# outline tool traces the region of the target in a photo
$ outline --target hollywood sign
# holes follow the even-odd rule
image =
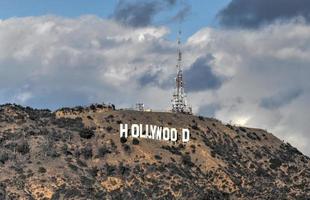
[[[147,125],[139,124],[132,124],[129,128],[129,124],[120,124],[120,135],[121,139],[123,137],[127,138],[130,133],[130,137],[137,138],[143,138],[156,140],[169,141],[175,142],[178,141],[179,136],[181,135],[182,141],[185,142],[189,142],[190,138],[190,133],[189,129],[183,128],[179,134],[176,128],[172,128],[153,125],[145,124]]]

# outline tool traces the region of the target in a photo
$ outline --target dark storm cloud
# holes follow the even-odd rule
[[[187,15],[188,16],[190,14],[191,10],[191,6],[187,4],[184,4],[183,8],[179,10],[177,14],[173,17],[172,16],[172,21],[184,21]]]
[[[155,75],[151,74],[143,74],[138,80],[138,81],[141,86],[144,86],[150,84],[154,83],[153,84],[157,82],[158,75],[156,73]]]
[[[175,80],[175,74],[170,75],[169,78],[162,80],[160,80],[161,75],[163,72],[159,71],[161,72],[154,73],[156,74],[152,74],[146,73],[148,74],[144,74],[139,78],[137,79],[139,84],[141,87],[150,86],[156,86],[162,89],[167,90],[175,87],[175,83],[174,78]]]
[[[301,89],[296,89],[294,90],[283,92],[272,97],[266,98],[265,98],[261,101],[260,106],[267,109],[277,109],[292,102],[292,101],[300,96],[303,92]]]
[[[159,8],[158,4],[154,1],[146,2],[128,2],[121,0],[117,5],[114,12],[114,18],[121,23],[136,27],[146,26],[146,25],[150,24],[155,14],[158,12]]]
[[[153,22],[154,17],[159,13],[173,7],[177,6],[179,0],[124,0],[120,0],[115,8],[114,12],[112,17],[117,21],[130,26],[137,27],[143,27],[149,25]],[[190,7],[186,4],[182,4],[181,8],[178,12],[173,18],[173,20],[184,20],[185,16],[189,13]]]
[[[196,60],[192,65],[190,69],[184,72],[185,76],[185,82],[187,91],[199,91],[211,89],[217,89],[221,86],[222,82],[222,79],[214,74],[209,64],[210,61],[214,59],[213,56],[210,55],[206,57],[201,57]]]
[[[310,0],[232,0],[224,9],[219,12],[217,16],[221,25],[228,27],[256,28],[261,26],[267,24],[271,23],[277,20],[286,20],[301,16],[308,22],[310,22]]]
[[[220,110],[220,105],[218,104],[212,103],[214,104],[208,104],[200,107],[199,111],[198,113],[205,116],[210,117],[215,117],[215,115],[216,111]]]

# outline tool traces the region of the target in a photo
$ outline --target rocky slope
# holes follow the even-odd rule
[[[115,110],[113,106],[95,105],[85,108],[80,107],[63,109],[53,112],[46,110],[36,110],[15,105],[2,105],[0,109],[0,199],[125,199],[310,199],[310,159],[288,144],[283,142],[271,134],[263,130],[226,125],[217,120],[208,118],[180,114]],[[140,123],[171,127],[188,128],[192,131],[190,143],[184,144],[180,141],[175,143],[145,139],[119,139],[119,123]]]

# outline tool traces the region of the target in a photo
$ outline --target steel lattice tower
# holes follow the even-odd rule
[[[176,68],[177,66],[177,75],[175,79],[176,83],[175,89],[172,100],[172,112],[192,114],[192,108],[187,103],[186,95],[184,90],[183,73],[181,66],[182,62],[181,42],[181,31],[179,31],[178,35],[177,44],[178,42],[178,47],[177,51],[178,55],[177,63]]]

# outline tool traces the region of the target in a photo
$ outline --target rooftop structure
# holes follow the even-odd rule
[[[141,112],[145,111],[145,108],[143,103],[136,103],[136,110],[139,111],[143,111]]]

